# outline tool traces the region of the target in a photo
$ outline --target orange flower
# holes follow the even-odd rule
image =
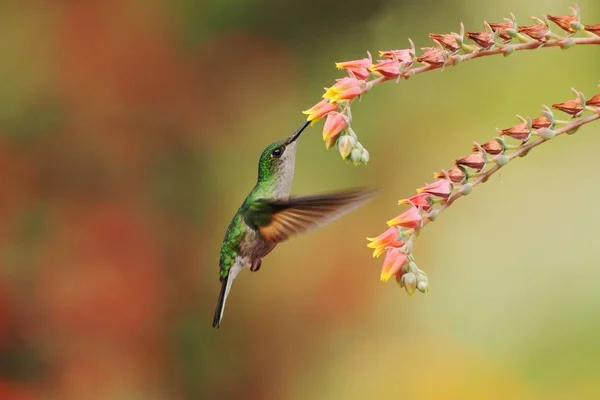
[[[370,71],[378,73],[383,76],[387,78],[397,78],[400,74],[400,65],[398,61],[394,60],[379,60],[378,63],[370,67]]]
[[[367,78],[370,74],[368,69],[373,64],[369,58],[364,58],[362,59],[349,61],[336,63],[336,68],[346,70],[353,73],[356,77],[363,80]]]
[[[329,103],[327,99],[321,101],[309,109],[301,112],[308,115],[307,120],[313,123],[319,120],[324,116],[329,113],[338,109],[338,105],[334,103]]]
[[[542,116],[535,118],[532,122],[532,128],[534,129],[549,128],[552,126],[552,122],[548,118],[544,116]]]
[[[389,59],[397,60],[397,61],[408,64],[412,64],[414,57],[414,51],[411,49],[402,49],[398,50],[381,51],[379,52],[380,56]]]
[[[498,31],[499,37],[503,39],[504,40],[510,40],[511,36],[507,30],[510,29],[514,29],[514,26],[511,20],[505,20],[508,22],[502,23],[490,23],[488,24],[494,32]]]
[[[497,140],[493,139],[480,146],[486,151],[486,153],[494,155],[500,154],[504,151],[504,147]],[[473,151],[475,151],[480,150],[475,146],[473,146]]]
[[[544,42],[548,40],[550,36],[551,32],[547,25],[543,24],[535,24],[537,25],[521,26],[518,28],[518,32],[523,33],[536,40],[540,42]]]
[[[568,100],[562,103],[553,104],[552,107],[560,110],[574,117],[577,117],[583,112],[584,108],[581,103],[580,97],[574,99]]]
[[[494,45],[494,34],[490,32],[470,32],[466,33],[467,37],[475,42],[484,49],[487,49]]]
[[[435,179],[446,179],[446,175],[450,180],[451,181],[455,183],[461,183],[466,179],[466,175],[465,174],[461,169],[457,167],[454,167],[449,170],[445,171],[443,170],[434,174]]]
[[[438,179],[438,180],[421,188],[417,189],[417,193],[428,193],[434,196],[440,197],[446,199],[449,197],[452,192],[452,184],[449,180],[443,179]]]
[[[596,107],[600,107],[600,94],[595,94],[593,97],[588,100],[587,99],[586,105]]]
[[[456,165],[460,165],[472,168],[478,171],[478,172],[484,169],[486,165],[486,161],[481,151],[477,151],[467,156],[453,161]]]
[[[600,36],[600,24],[596,24],[592,25],[585,25],[584,27],[587,32],[590,32],[596,35]]]
[[[345,129],[348,125],[347,117],[340,113],[335,111],[329,113],[323,128],[323,140],[325,140],[327,149],[331,148],[336,141],[341,131]]]
[[[562,29],[570,33],[576,32],[571,23],[575,23],[579,22],[577,15],[559,16],[555,16],[547,15],[547,18],[553,22],[557,25]]]
[[[323,98],[328,99],[332,103],[341,100],[349,100],[353,99],[361,94],[362,90],[360,86],[360,82],[364,82],[352,77],[345,77],[340,79],[337,79],[335,84],[331,88],[326,88],[326,92],[323,96]]]
[[[388,250],[383,264],[380,277],[381,281],[386,282],[393,276],[400,273],[402,268],[408,261],[408,256],[400,251],[397,247],[392,249]]]
[[[421,212],[418,208],[413,206],[413,207],[394,218],[394,219],[387,221],[387,226],[401,226],[407,228],[416,229],[420,229],[422,225],[422,217]]]
[[[447,55],[446,51],[440,49],[434,48],[423,48],[424,54],[417,58],[417,61],[429,64],[433,66],[440,66],[445,64],[447,60]]]
[[[456,37],[452,34],[436,34],[430,33],[429,36],[432,40],[439,42],[443,47],[451,51],[457,51],[460,47],[456,39]]]
[[[421,207],[424,211],[428,211],[431,207],[432,203],[430,201],[432,196],[428,193],[419,193],[406,199],[402,199],[398,201],[398,205],[411,205],[417,207]]]
[[[523,122],[514,126],[510,128],[504,129],[499,131],[500,135],[508,136],[521,141],[525,141],[529,140],[531,133],[527,123]]]
[[[367,247],[374,249],[373,257],[378,257],[385,252],[388,248],[393,247],[399,248],[404,245],[404,241],[398,240],[399,231],[397,227],[394,226],[389,228],[384,232],[378,236],[373,238],[367,238],[367,240],[371,242],[367,244]]]

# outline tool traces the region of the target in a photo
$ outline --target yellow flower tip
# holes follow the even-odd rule
[[[419,193],[423,193],[426,191],[422,188],[420,188],[416,190],[418,194]]]
[[[388,282],[391,277],[392,276],[388,273],[382,273],[380,277],[380,281],[383,282]]]
[[[373,253],[373,258],[377,258],[386,252],[386,249],[382,247],[378,248],[376,248]]]
[[[339,69],[339,70],[343,69],[343,67],[342,63],[338,63],[336,62],[335,64],[337,69]]]
[[[398,205],[408,205],[411,203],[407,200],[409,199],[403,199],[398,201]]]

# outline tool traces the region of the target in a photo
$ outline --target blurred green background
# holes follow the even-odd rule
[[[567,399],[600,398],[600,253],[596,179],[600,126],[590,124],[573,137],[561,137],[514,163],[455,206],[422,233],[414,250],[420,267],[430,273],[431,295],[409,297],[393,283],[379,283],[380,260],[373,260],[364,239],[385,230],[385,221],[403,210],[395,205],[454,159],[469,153],[472,140],[483,142],[517,122],[513,114],[536,115],[542,105],[571,99],[570,86],[591,95],[599,90],[600,50],[596,47],[544,50],[483,59],[376,88],[353,107],[354,128],[372,156],[368,167],[345,165],[336,152],[323,150],[319,124],[303,135],[298,154],[294,193],[307,194],[363,185],[383,187],[379,197],[355,212],[318,231],[281,245],[266,258],[259,274],[242,273],[236,281],[220,331],[213,330],[210,324],[218,292],[218,251],[226,226],[256,179],[257,160],[266,144],[290,135],[304,120],[300,112],[312,105],[340,73],[333,62],[363,57],[366,50],[404,48],[410,36],[420,48],[430,44],[427,33],[457,31],[462,20],[469,31],[480,30],[483,20],[500,21],[512,11],[526,25],[530,15],[567,14],[570,1],[434,2],[405,1],[153,0],[53,1],[1,2],[0,8],[0,399],[395,399]],[[593,0],[580,1],[585,23],[600,23],[600,4]]]

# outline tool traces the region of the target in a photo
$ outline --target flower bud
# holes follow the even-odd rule
[[[370,160],[370,156],[369,152],[365,149],[363,147],[361,158],[361,162],[366,165],[369,161]]]
[[[439,215],[439,211],[437,210],[432,210],[428,215],[428,219],[432,222],[433,222],[437,219]]]
[[[460,187],[459,191],[462,195],[466,195],[470,194],[473,188],[473,185],[470,183],[466,183]]]
[[[433,66],[441,66],[445,64],[448,57],[446,52],[447,51],[430,47],[428,48],[423,48],[424,53],[416,59],[419,62],[426,63]]]
[[[594,107],[600,107],[600,94],[596,94],[593,96],[588,100],[587,99],[586,105]]]
[[[509,128],[497,131],[503,136],[508,136],[513,138],[524,142],[529,140],[531,132],[526,122],[522,122]]]
[[[357,166],[361,163],[362,154],[362,152],[360,149],[356,148],[355,148],[351,151],[350,155],[350,159],[356,167]]]
[[[493,139],[489,141],[480,146],[485,152],[491,155],[494,155],[503,153],[505,149],[503,143],[495,139]],[[479,150],[475,145],[472,150],[475,151]]]
[[[570,38],[566,38],[564,39],[563,39],[559,42],[560,46],[560,48],[564,50],[568,49],[572,47],[576,44],[574,40]]]
[[[411,272],[408,272],[402,276],[402,283],[405,289],[409,296],[412,296],[415,292],[417,285],[417,279],[415,274]]]
[[[344,160],[346,160],[352,151],[356,142],[355,138],[349,135],[344,135],[339,138],[339,139],[337,143],[338,145],[338,150],[341,156]]]
[[[429,292],[428,282],[423,281],[419,281],[417,284],[417,291],[418,289],[421,293],[426,294]]]
[[[554,131],[548,128],[542,128],[537,131],[538,133],[543,139],[548,140],[549,140],[555,137],[555,135],[556,135]]]
[[[592,33],[598,36],[600,36],[600,24],[596,24],[592,25],[584,25],[585,32],[586,31]]]
[[[494,162],[501,167],[502,167],[508,164],[510,160],[508,156],[501,154],[494,156],[493,159]]]
[[[479,172],[485,168],[486,164],[486,160],[484,154],[480,151],[472,153],[468,156],[455,160],[454,161],[456,166],[463,166],[475,169]]]

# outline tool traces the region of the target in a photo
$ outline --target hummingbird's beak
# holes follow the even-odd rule
[[[303,131],[310,123],[310,121],[307,121],[287,140],[286,145],[288,145],[292,143],[298,139]]]

